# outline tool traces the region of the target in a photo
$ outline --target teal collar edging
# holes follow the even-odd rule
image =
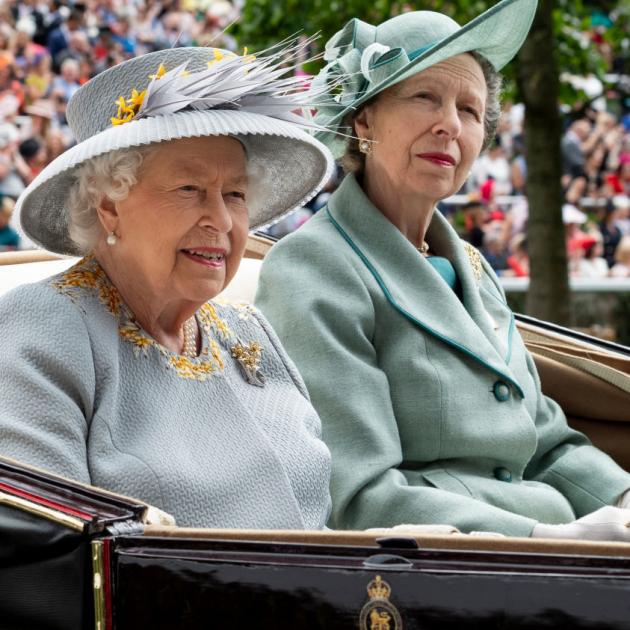
[[[475,361],[479,363],[511,384],[519,394],[521,398],[525,398],[524,393],[518,383],[508,376],[500,372],[473,353],[467,348],[447,337],[445,337],[419,320],[399,305],[393,297],[377,271],[364,254],[356,245],[351,238],[334,218],[328,207],[326,207],[326,211],[328,218],[344,239],[361,259],[373,276],[389,302],[394,308],[400,312],[411,321],[430,334],[438,338],[447,344],[457,349]]]

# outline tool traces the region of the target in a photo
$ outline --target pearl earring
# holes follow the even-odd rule
[[[372,141],[366,138],[362,138],[360,139],[359,140],[359,151],[364,154],[369,155],[371,154],[373,150]]]
[[[114,246],[117,242],[117,238],[116,234],[112,231],[108,235],[106,239],[106,243],[110,246]]]

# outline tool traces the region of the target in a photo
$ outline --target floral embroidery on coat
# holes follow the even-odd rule
[[[74,301],[80,297],[82,290],[90,290],[96,293],[100,301],[109,313],[119,319],[118,332],[120,337],[132,345],[135,357],[148,357],[150,349],[159,352],[164,358],[166,368],[174,370],[180,378],[204,381],[225,368],[220,347],[213,336],[219,339],[230,351],[230,355],[237,360],[246,380],[254,385],[263,386],[264,380],[259,368],[262,349],[257,342],[243,343],[234,334],[224,320],[220,318],[214,305],[210,303],[204,304],[196,314],[199,324],[206,334],[207,341],[198,357],[190,358],[170,352],[144,332],[122,300],[119,291],[111,282],[95,258],[90,256],[83,259],[52,282],[51,286]],[[236,309],[242,319],[242,310],[252,312],[252,307],[239,305]],[[242,351],[246,350],[246,357]]]

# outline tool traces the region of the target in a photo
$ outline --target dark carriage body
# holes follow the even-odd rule
[[[76,628],[125,629],[148,627],[191,630],[199,628],[316,628],[521,629],[538,628],[619,629],[630,627],[630,545],[481,537],[460,534],[386,537],[364,532],[237,531],[192,529],[146,524],[147,505],[61,479],[0,459],[0,549],[0,627],[4,630]]]

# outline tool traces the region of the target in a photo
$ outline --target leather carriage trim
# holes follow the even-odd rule
[[[44,506],[17,496],[0,491],[0,504],[7,505],[10,507],[32,514],[64,526],[82,533],[85,526],[84,522],[67,514]]]
[[[79,519],[90,522],[94,518],[91,514],[76,509],[66,505],[49,500],[16,487],[0,482],[0,490],[37,504]]]

